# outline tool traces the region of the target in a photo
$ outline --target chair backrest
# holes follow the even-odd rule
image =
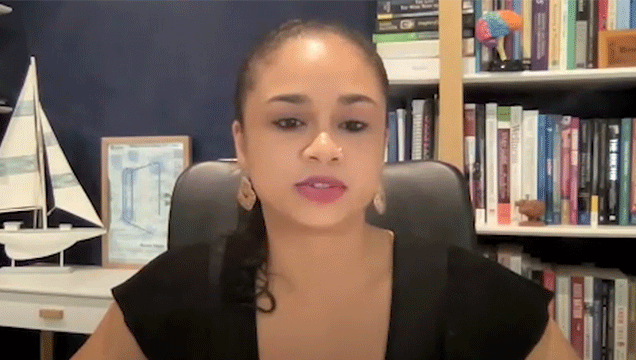
[[[476,240],[472,207],[470,202],[465,177],[455,168],[442,162],[432,161],[410,161],[385,165],[383,180],[387,203],[385,215],[378,215],[370,206],[367,212],[367,222],[391,230],[395,233],[397,239],[414,236],[433,243],[447,243],[470,249],[475,248]],[[210,161],[196,164],[188,168],[178,177],[173,192],[169,220],[169,248],[201,242],[215,242],[237,226],[238,208],[236,197],[240,174],[236,163],[223,161]]]

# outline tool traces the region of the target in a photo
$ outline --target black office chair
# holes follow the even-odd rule
[[[385,215],[378,215],[371,205],[367,212],[367,219],[371,224],[394,231],[397,239],[419,239],[433,243],[446,243],[473,250],[476,245],[476,236],[474,226],[474,216],[465,179],[460,172],[453,167],[437,161],[412,161],[385,165],[383,182],[385,189],[387,205]],[[210,161],[196,164],[188,168],[178,177],[173,192],[169,218],[168,248],[172,248],[202,242],[216,243],[224,235],[232,231],[237,226],[238,206],[236,198],[240,174],[236,162]]]

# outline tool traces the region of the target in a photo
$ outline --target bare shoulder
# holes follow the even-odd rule
[[[125,323],[122,312],[117,303],[113,302],[107,311],[105,315],[94,332],[70,360],[108,360],[112,359],[147,360],[132,334]]]
[[[540,340],[525,360],[581,360],[567,340],[554,320],[550,319]]]

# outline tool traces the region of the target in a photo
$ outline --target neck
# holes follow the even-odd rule
[[[336,291],[349,288],[353,285],[364,285],[362,284],[352,284],[352,279],[365,282],[378,275],[378,266],[383,263],[382,246],[387,244],[378,239],[384,235],[386,240],[386,232],[367,224],[362,213],[350,217],[338,224],[328,228],[315,228],[292,222],[285,218],[270,213],[264,209],[264,216],[267,228],[269,257],[268,262],[272,284],[281,291],[310,294],[314,292]]]

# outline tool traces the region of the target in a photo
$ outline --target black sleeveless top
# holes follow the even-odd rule
[[[388,342],[386,352],[386,360],[481,359],[525,359],[542,336],[548,321],[547,306],[553,294],[535,283],[520,276],[490,260],[457,247],[441,245],[428,245],[416,239],[396,239],[394,243],[393,283]],[[224,260],[224,247],[205,244],[198,244],[170,250],[157,257],[124,283],[112,289],[113,296],[123,313],[125,322],[148,360],[171,359],[206,359],[258,360],[258,351],[256,329],[256,314],[253,309],[221,301],[218,283]]]

